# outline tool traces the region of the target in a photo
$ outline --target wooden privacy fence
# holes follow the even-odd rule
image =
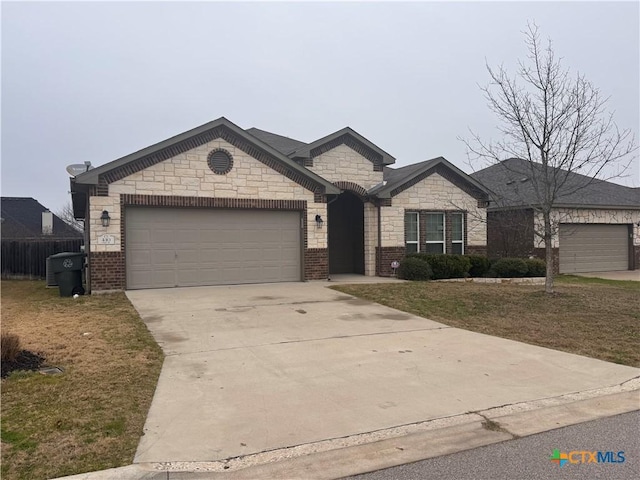
[[[1,245],[1,259],[2,277],[27,277],[46,278],[46,258],[54,254],[64,252],[79,252],[80,248],[83,243],[83,239],[72,239],[66,240],[63,239],[59,240],[2,240]]]

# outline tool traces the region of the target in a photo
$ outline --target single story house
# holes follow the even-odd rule
[[[557,273],[570,273],[640,269],[640,188],[632,188],[562,170],[556,170],[562,180],[552,212],[554,266]],[[540,164],[532,164],[526,160],[511,158],[470,175],[487,188],[491,195],[491,202],[487,212],[487,233],[488,253],[489,257],[532,256],[544,258],[544,241],[536,232],[542,232],[544,223],[539,209],[533,178],[543,178],[545,168]]]
[[[486,253],[486,209],[488,194],[481,185],[442,157],[393,170],[394,157],[349,127],[308,143],[256,129],[243,129],[223,117],[78,175],[71,179],[72,202],[76,218],[85,220],[85,249],[88,254],[88,288],[94,291],[327,279],[332,274],[351,273],[386,276],[393,274],[391,264],[410,251],[450,253]]]
[[[47,277],[48,285],[55,285],[55,280],[52,273],[48,275],[47,268],[47,258],[54,254],[67,251],[79,252],[83,242],[83,232],[69,225],[59,217],[50,211],[35,199],[28,197],[2,197],[0,201],[1,263],[1,272],[3,277],[14,278],[42,278]]]
[[[0,197],[0,225],[2,240],[28,241],[82,239],[82,232],[70,226],[35,199],[28,197]]]

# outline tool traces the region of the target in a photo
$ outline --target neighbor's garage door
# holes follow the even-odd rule
[[[301,277],[300,213],[287,211],[200,209],[126,208],[126,266],[127,288],[134,289],[187,286],[299,281]]]
[[[628,229],[627,225],[583,224],[561,224],[559,232],[559,273],[569,273],[626,270],[629,265],[629,250]]]

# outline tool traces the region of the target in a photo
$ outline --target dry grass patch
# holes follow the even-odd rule
[[[44,356],[48,365],[63,368],[64,374],[49,377],[36,372],[15,372],[2,381],[2,479],[42,479],[125,465],[132,462],[160,371],[163,357],[162,352],[123,293],[81,297],[77,299],[59,297],[57,289],[46,289],[44,282],[22,281],[2,281],[2,329],[19,336],[22,348]]]
[[[17,357],[21,350],[19,337],[17,335],[6,332],[3,331],[0,336],[0,360],[3,362],[11,362],[15,361]]]
[[[640,282],[588,281],[559,278],[556,295],[546,295],[540,286],[464,283],[412,282],[397,284],[367,284],[336,286],[334,289],[455,327],[631,366],[640,367]]]

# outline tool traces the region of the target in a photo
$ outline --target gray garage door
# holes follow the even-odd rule
[[[126,264],[127,288],[134,289],[187,286],[297,281],[301,278],[300,216],[299,212],[254,210],[138,208],[126,208]]]
[[[559,232],[559,273],[571,273],[605,271],[627,270],[629,265],[628,226],[626,225],[582,224],[561,224]]]

